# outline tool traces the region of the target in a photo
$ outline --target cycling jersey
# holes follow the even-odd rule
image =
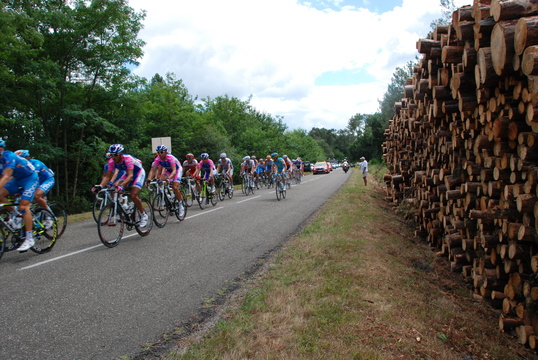
[[[256,170],[257,175],[258,174],[263,173],[265,170],[265,165],[262,161],[258,162]]]
[[[29,160],[35,168],[38,175],[39,185],[38,189],[42,189],[46,195],[55,184],[54,172],[50,169],[42,162],[36,159],[31,159]]]
[[[17,194],[19,191],[19,187],[23,189],[21,198],[29,201],[33,201],[35,192],[39,184],[38,176],[33,165],[27,160],[17,155],[10,151],[4,151],[0,160],[0,174],[3,174],[4,169],[13,169],[12,175],[13,179],[6,183],[4,187],[9,193],[11,195]]]
[[[301,169],[303,162],[300,160],[294,160],[293,163],[295,165],[296,169]]]
[[[253,170],[255,170],[256,165],[254,161],[251,159],[252,160],[244,161],[241,165],[241,167],[243,171],[248,172],[253,172]]]
[[[289,170],[291,168],[292,164],[291,160],[289,158],[285,158],[287,159],[284,159],[285,165],[287,170]]]
[[[279,157],[278,159],[273,161],[273,166],[276,167],[278,173],[280,173],[284,170],[285,164],[283,158]]]
[[[132,181],[127,185],[134,187],[142,188],[145,178],[145,171],[142,166],[142,162],[138,159],[130,155],[126,154],[121,154],[121,163],[116,163],[113,158],[109,159],[108,164],[108,171],[113,172],[115,168],[121,171],[125,171],[124,175],[119,179],[124,181],[127,177],[127,170],[131,169],[133,170]]]
[[[265,162],[265,172],[270,172],[272,169],[273,161],[274,163],[273,159],[267,159]]]
[[[206,159],[208,160],[202,160],[198,163],[196,167],[199,169],[203,169],[204,171],[204,179],[206,179],[207,180],[210,176],[211,172],[216,171],[215,168],[213,161],[210,159]]]
[[[182,166],[186,169],[185,174],[190,173],[187,175],[192,175],[194,174],[198,164],[198,161],[195,159],[191,159],[193,160],[186,160],[184,161]]]
[[[233,171],[233,165],[230,159],[229,158],[225,158],[225,159],[220,158],[218,161],[218,166],[221,166],[223,170],[227,171],[228,169],[232,169]]]
[[[157,167],[162,166],[165,172],[168,176],[172,174],[173,171],[172,166],[174,163],[176,167],[176,173],[174,177],[173,181],[180,181],[182,173],[182,168],[178,159],[174,156],[170,154],[167,154],[164,160],[159,156],[156,157],[152,164],[152,167]]]

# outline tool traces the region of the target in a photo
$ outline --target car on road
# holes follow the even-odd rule
[[[304,171],[307,172],[311,172],[312,170],[312,165],[309,161],[305,161],[303,165],[304,165]]]
[[[326,174],[330,172],[329,165],[327,162],[316,162],[312,168],[312,172],[314,175],[317,174]]]

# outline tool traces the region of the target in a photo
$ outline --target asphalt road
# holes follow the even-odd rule
[[[65,234],[48,254],[8,252],[0,259],[1,293],[0,327],[3,331],[0,341],[0,359],[110,359],[139,353],[143,344],[158,340],[163,333],[171,330],[197,313],[205,299],[212,298],[231,281],[249,270],[258,260],[290,238],[350,176],[338,168],[328,175],[306,175],[302,184],[292,186],[285,199],[277,202],[274,190],[260,189],[253,195],[246,196],[236,191],[233,200],[227,199],[202,211],[195,204],[189,209],[186,220],[180,223],[172,216],[164,228],[154,227],[148,237],[140,237],[135,231],[126,233],[118,246],[112,249],[104,247],[99,241],[96,224],[91,220],[69,224]]]

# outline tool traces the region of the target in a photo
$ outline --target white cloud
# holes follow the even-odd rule
[[[288,127],[309,129],[314,126],[339,129],[345,127],[349,118],[357,113],[373,113],[378,109],[378,104],[396,67],[402,66],[416,56],[415,42],[428,33],[430,21],[441,16],[441,9],[435,1],[407,0],[390,12],[375,14],[366,9],[346,6],[338,10],[317,10],[314,6],[300,5],[293,0],[152,0],[131,0],[130,5],[136,9],[147,9],[147,16],[140,36],[147,44],[144,48],[145,55],[135,73],[150,79],[155,73],[173,72],[184,81],[191,94],[200,97],[214,97],[225,94],[245,99],[252,94],[252,104],[257,110],[283,116]],[[345,86],[315,86],[315,78],[328,71],[355,70],[362,68],[375,78],[374,82]]]

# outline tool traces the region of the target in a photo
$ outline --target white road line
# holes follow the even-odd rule
[[[70,253],[54,258],[44,261],[28,266],[18,269],[21,270],[25,270],[39,266],[51,262],[62,259],[63,258],[78,254],[101,246],[105,246],[103,244],[99,244],[88,248],[77,251]],[[130,235],[126,236],[127,237],[133,236],[135,234]]]
[[[238,201],[237,204],[238,204],[248,201],[261,197],[261,195],[257,195],[259,196],[254,196],[244,200]]]
[[[192,218],[209,213],[215,211],[225,208],[223,207],[219,207],[209,210],[205,210],[202,212],[192,215],[186,217],[185,219],[189,219]]]

